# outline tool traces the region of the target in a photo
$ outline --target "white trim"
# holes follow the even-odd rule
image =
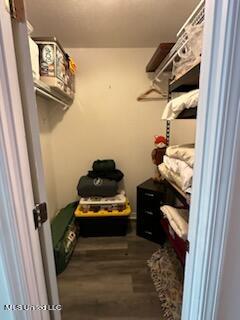
[[[21,103],[12,33],[11,22],[10,16],[5,7],[5,0],[0,0],[0,116],[0,138],[1,150],[0,158],[1,164],[0,169],[1,183],[0,187],[1,207],[1,255],[2,263],[5,267],[9,294],[12,300],[8,303],[23,304],[48,304],[38,235],[34,228],[32,210],[34,205],[28,157],[26,145]],[[49,312],[39,312],[29,311],[18,315],[18,319],[49,319]]]
[[[233,155],[234,159],[233,168],[235,175],[235,182],[229,192],[231,193],[231,206],[228,208],[231,213],[226,222],[227,226],[226,227],[228,231],[224,241],[225,242],[224,249],[224,263],[222,263],[220,272],[221,276],[221,281],[218,288],[219,293],[217,299],[218,308],[217,313],[217,319],[221,320],[230,319],[239,319],[239,307],[240,285],[239,271],[240,269],[240,257],[239,250],[240,236],[239,232],[240,218],[239,212],[240,204],[239,189],[240,191],[240,145],[238,142]],[[239,132],[235,136],[240,137],[240,106],[238,102],[238,124],[236,128]],[[240,43],[239,39],[237,43]]]
[[[36,98],[32,74],[32,70],[28,38],[27,27],[27,23],[21,23],[13,22],[13,27],[15,50],[17,57],[17,63],[22,102],[28,152],[29,156],[33,191],[35,203],[47,202],[46,190],[45,189],[44,175],[41,151],[39,123],[38,118]],[[55,266],[53,251],[52,239],[49,218],[39,230],[40,241],[43,261],[44,265],[44,271],[46,282],[48,299],[50,304],[59,304],[59,299]],[[52,320],[61,320],[61,312],[56,310],[50,312]]]
[[[190,244],[190,253],[187,257],[187,261],[185,273],[184,300],[182,316],[182,320],[195,320],[218,319],[219,296],[221,281],[221,271],[223,266],[224,252],[227,237],[232,199],[231,194],[236,178],[236,166],[237,156],[234,151],[239,147],[239,105],[240,93],[239,89],[240,75],[238,71],[240,46],[239,32],[240,14],[239,1],[221,0],[210,0],[206,2],[205,24],[200,84],[200,98],[198,112],[196,147],[196,159],[193,186],[193,194],[191,207],[189,236]]]

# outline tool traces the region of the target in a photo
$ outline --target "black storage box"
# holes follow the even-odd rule
[[[128,223],[129,219],[127,215],[123,217],[92,217],[76,218],[77,221],[79,225],[80,232],[80,236],[86,237],[103,236],[121,236],[126,235],[128,227]]]

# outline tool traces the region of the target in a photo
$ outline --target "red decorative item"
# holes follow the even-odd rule
[[[155,138],[154,142],[156,147],[152,152],[152,160],[155,165],[158,165],[162,163],[163,161],[163,156],[164,156],[166,151],[167,141],[165,137],[163,136],[157,136],[153,137]]]
[[[156,147],[161,148],[165,148],[167,144],[167,139],[163,136],[154,136],[155,140],[154,142],[156,146]]]

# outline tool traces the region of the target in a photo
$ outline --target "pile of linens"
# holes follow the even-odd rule
[[[163,159],[163,163],[158,166],[159,171],[162,177],[163,178],[173,183],[180,188],[183,192],[191,193],[192,181],[193,176],[194,158],[195,151],[194,144],[186,144],[182,145],[177,145],[171,146],[166,149],[166,154]]]

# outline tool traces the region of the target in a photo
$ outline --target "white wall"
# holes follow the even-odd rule
[[[136,186],[154,174],[154,167],[151,160],[151,152],[154,147],[153,136],[159,134],[165,134],[165,122],[161,121],[161,115],[166,102],[162,101],[148,102],[136,102],[137,96],[149,88],[150,82],[145,72],[145,67],[155,49],[151,48],[140,48],[136,49],[70,49],[66,50],[74,57],[78,66],[76,78],[76,96],[73,105],[64,113],[59,105],[53,105],[49,108],[47,117],[49,122],[45,119],[45,125],[40,126],[44,129],[41,139],[45,147],[43,153],[47,151],[49,155],[44,155],[46,181],[52,215],[60,208],[77,198],[76,187],[79,177],[86,174],[95,159],[113,158],[116,162],[118,168],[124,172],[125,176],[124,182],[126,191],[134,211],[136,200]],[[181,139],[185,136],[184,142],[192,141],[188,134],[188,126],[179,122],[175,125],[176,131],[170,136],[173,143],[182,143]],[[194,124],[189,131],[192,137],[194,130]]]
[[[190,143],[194,143],[195,141],[196,124],[196,120],[191,120],[193,119],[184,120],[180,119],[178,120],[172,121],[170,126],[170,144],[173,145],[183,144]],[[176,92],[172,94],[172,98],[176,98],[184,93],[180,93]]]
[[[191,119],[185,120],[180,120],[180,119],[171,122],[170,137],[170,144],[173,145],[190,143],[194,143],[195,141],[196,121],[197,120],[189,120]]]
[[[136,186],[153,175],[154,169],[151,160],[151,152],[153,148],[153,135],[165,133],[165,125],[160,120],[161,113],[165,104],[164,102],[136,102],[137,96],[149,88],[150,83],[145,72],[145,67],[154,50],[150,48],[145,49],[71,49],[67,50],[74,58],[78,66],[78,70],[76,78],[76,95],[74,103],[68,111],[64,113],[59,105],[51,106],[49,114],[50,125],[49,130],[52,134],[42,133],[41,141],[46,144],[46,139],[51,142],[52,166],[48,164],[49,157],[44,156],[47,180],[49,199],[54,198],[52,173],[54,169],[57,202],[58,209],[77,198],[76,187],[79,177],[87,173],[95,159],[113,158],[117,162],[117,167],[125,173],[125,188],[132,205],[135,209],[136,195]],[[52,178],[47,178],[48,173]],[[51,208],[56,207],[51,204]]]

